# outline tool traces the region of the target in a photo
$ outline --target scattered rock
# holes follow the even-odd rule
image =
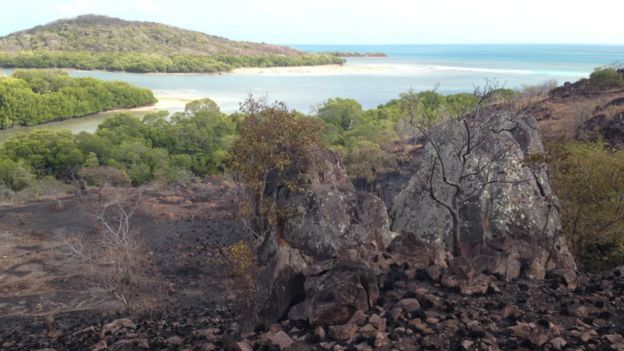
[[[103,326],[100,336],[103,338],[108,335],[114,334],[118,331],[122,329],[129,329],[133,330],[136,329],[136,326],[132,320],[126,319],[119,319],[114,321]]]
[[[383,332],[385,332],[386,328],[386,319],[381,317],[377,314],[374,314],[369,317],[368,322],[377,330]]]
[[[127,351],[148,350],[150,346],[149,341],[144,338],[135,338],[131,339],[126,339],[118,341],[112,346],[112,351]]]
[[[333,338],[339,341],[347,342],[355,338],[358,330],[358,326],[354,324],[349,323],[337,326],[329,326],[329,335]]]
[[[419,310],[421,306],[420,305],[419,301],[415,298],[405,298],[407,299],[403,299],[398,302],[397,307],[401,308],[406,311],[409,312],[413,312]]]
[[[579,318],[585,318],[589,316],[591,314],[590,313],[589,309],[585,306],[580,306],[578,307],[573,309],[571,312],[572,315]]]
[[[378,332],[375,336],[374,346],[378,348],[381,348],[387,346],[389,342],[388,338],[388,334],[384,332]]]
[[[169,345],[175,346],[179,346],[183,344],[184,342],[182,338],[178,336],[173,336],[171,337],[166,339],[165,342]]]
[[[322,327],[319,326],[314,329],[314,335],[318,337],[320,341],[321,340],[324,340],[326,336],[326,335],[325,331],[323,327]]]
[[[561,337],[555,337],[549,341],[550,345],[556,350],[562,350],[567,344],[566,340]]]
[[[100,341],[91,347],[90,351],[103,351],[108,349],[108,346],[106,340],[100,340]]]
[[[240,342],[235,343],[235,347],[237,350],[235,351],[253,351],[253,349],[248,343],[244,341],[240,341]]]
[[[287,334],[283,331],[280,331],[276,333],[269,336],[268,339],[272,344],[279,346],[282,350],[286,349],[290,347],[294,344],[294,340]]]

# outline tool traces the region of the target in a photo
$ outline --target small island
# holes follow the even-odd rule
[[[90,70],[122,71],[140,73],[213,73],[228,72],[237,68],[250,67],[269,67],[308,66],[334,64],[343,64],[345,59],[336,55],[307,53],[283,46],[230,40],[220,37],[151,22],[127,21],[111,17],[94,15],[85,15],[73,19],[61,20],[8,35],[0,39],[0,68],[54,68]]]

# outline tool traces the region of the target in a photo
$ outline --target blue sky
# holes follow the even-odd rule
[[[284,44],[416,44],[449,43],[559,43],[624,44],[624,28],[621,17],[624,12],[624,1],[618,0],[428,0],[278,0],[267,1],[245,0],[5,0],[0,7],[0,36],[60,18],[66,18],[89,13],[101,14],[134,20],[147,20],[169,24],[235,39]]]

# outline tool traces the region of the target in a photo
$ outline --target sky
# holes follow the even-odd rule
[[[100,14],[131,20],[154,21],[234,39],[281,44],[452,44],[501,43],[565,43],[588,44],[624,44],[624,28],[621,17],[624,12],[624,1],[618,0],[368,0],[274,0],[270,1],[248,0],[2,0],[0,7],[0,36],[62,18],[69,18],[84,14]]]

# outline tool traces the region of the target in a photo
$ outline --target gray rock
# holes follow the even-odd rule
[[[324,340],[326,336],[325,330],[324,328],[319,326],[314,329],[314,335],[318,337],[320,340]]]
[[[236,343],[235,343],[234,347],[236,351],[253,351],[253,348],[245,341],[241,341]]]
[[[383,318],[377,314],[374,314],[369,317],[369,322],[373,327],[379,331],[384,332],[385,332],[387,322],[385,318]]]
[[[277,185],[267,190],[267,196],[274,198],[279,208],[288,209],[288,214],[273,224],[258,251],[258,260],[262,266],[257,276],[256,313],[258,323],[267,325],[285,316],[291,306],[306,302],[305,316],[316,325],[327,325],[348,320],[355,310],[362,308],[368,309],[378,296],[376,278],[372,262],[391,242],[395,235],[390,231],[387,211],[382,201],[371,194],[356,192],[336,155],[331,152],[324,152],[322,161],[317,170],[306,175],[309,182],[296,191],[290,191]],[[296,312],[292,317],[301,318]]]
[[[173,336],[165,340],[165,342],[169,345],[179,346],[183,344],[183,342],[184,342],[182,338],[176,335],[177,336]]]
[[[470,131],[472,149],[466,154],[467,134],[462,121],[450,121],[433,128],[429,133],[440,154],[448,181],[459,185],[461,191],[455,196],[456,189],[443,181],[442,173],[436,150],[429,141],[421,150],[421,162],[411,179],[396,198],[391,211],[392,229],[402,235],[411,235],[430,242],[443,243],[448,251],[453,251],[476,261],[471,263],[479,270],[499,274],[508,279],[513,279],[523,275],[542,279],[546,271],[557,268],[575,269],[574,261],[563,239],[560,235],[559,203],[550,186],[546,166],[539,164],[530,165],[525,162],[525,156],[543,152],[543,148],[535,119],[527,115],[513,115],[503,112],[495,112],[467,118],[466,122]],[[451,205],[455,198],[459,215],[459,247],[455,247],[451,228],[453,223],[450,211],[438,203],[431,195],[431,187],[437,199]]]
[[[552,339],[551,339],[549,343],[551,344],[554,350],[562,350],[567,344],[566,340],[561,337],[556,337]]]
[[[109,335],[115,334],[118,330],[123,329],[129,329],[133,330],[136,329],[136,325],[132,320],[128,319],[118,319],[104,325],[101,330],[100,337],[103,338]]]
[[[347,323],[347,324],[335,326],[329,326],[329,335],[333,338],[339,341],[347,342],[354,339],[357,333],[358,329],[357,325],[351,323]]]
[[[420,304],[418,300],[414,298],[408,298],[400,300],[397,304],[397,307],[399,307],[407,311],[408,312],[412,312],[416,311],[420,309]]]
[[[375,273],[363,263],[358,261],[332,260],[320,265],[313,266],[319,273],[308,273],[305,283],[306,305],[305,311],[310,324],[314,326],[320,325],[325,326],[345,323],[351,319],[354,310],[356,314],[369,310],[374,304],[379,295]]]
[[[145,338],[136,338],[132,339],[126,339],[117,341],[111,348],[112,351],[129,351],[148,350],[150,347],[149,341]]]
[[[290,348],[294,343],[295,343],[293,339],[283,331],[280,331],[276,333],[269,336],[268,337],[268,341],[273,344],[279,346],[282,350]]]

